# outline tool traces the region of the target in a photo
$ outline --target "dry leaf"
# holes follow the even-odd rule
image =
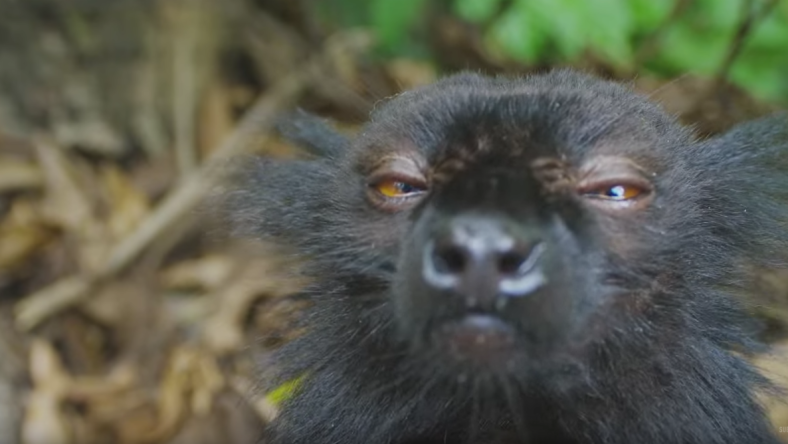
[[[22,265],[45,244],[51,240],[53,233],[43,225],[43,222],[32,201],[21,199],[16,199],[5,219],[0,224],[0,270],[8,270]]]
[[[93,218],[91,204],[87,195],[81,187],[76,177],[76,171],[67,158],[59,148],[47,142],[42,141],[36,145],[39,163],[44,176],[46,197],[45,211],[49,219],[65,230],[76,230],[86,224],[91,225]]]
[[[40,168],[35,163],[6,159],[0,159],[0,193],[40,188],[43,183],[43,179]]]
[[[224,385],[224,379],[214,359],[197,349],[183,346],[174,350],[170,357],[170,362],[166,370],[159,392],[158,410],[156,426],[142,434],[142,442],[160,442],[174,435],[179,429],[185,418],[194,413],[205,414],[211,410],[214,397],[221,391]]]
[[[106,259],[108,249],[111,245],[105,226],[98,221],[93,212],[93,207],[89,194],[82,185],[87,179],[78,180],[77,169],[70,162],[67,156],[57,147],[45,141],[40,141],[36,146],[39,160],[45,180],[46,200],[43,208],[48,219],[75,239],[77,251],[75,255],[83,270],[92,271],[100,267]],[[82,175],[90,170],[81,170]]]
[[[34,386],[27,401],[21,435],[23,444],[68,444],[72,442],[72,431],[61,409],[61,405],[64,399],[70,379],[54,349],[47,343],[41,340],[33,340],[30,349],[30,375]]]
[[[261,259],[247,262],[242,270],[232,279],[230,283],[212,296],[216,308],[212,313],[211,317],[204,322],[203,341],[209,349],[220,355],[240,350],[245,342],[244,327],[244,322],[255,301],[261,297],[279,297],[294,293],[302,287],[303,283],[294,278],[284,278],[271,261]]]
[[[767,354],[758,357],[755,361],[756,366],[763,371],[764,375],[771,379],[775,384],[784,389],[788,389],[788,341],[777,345]],[[779,430],[788,430],[788,405],[785,404],[785,399],[767,398],[764,402],[773,425]],[[788,436],[781,434],[784,442],[788,443]]]
[[[432,83],[436,80],[437,75],[434,67],[426,62],[421,62],[402,58],[389,61],[386,65],[386,70],[396,83],[401,90],[408,90]]]
[[[109,212],[107,223],[110,237],[114,240],[122,238],[133,230],[147,215],[150,211],[150,205],[146,195],[135,187],[129,177],[113,164],[102,169],[100,177],[108,196]]]
[[[201,290],[205,290],[210,291],[225,283],[233,270],[237,264],[232,258],[225,255],[213,254],[198,259],[180,262],[164,270],[161,275],[162,283],[169,290],[178,289],[197,288]]]
[[[253,409],[246,403],[242,397],[226,389],[222,394],[218,395],[214,403],[214,407],[209,416],[194,416],[187,421],[178,433],[168,444],[211,444],[222,443],[245,444],[260,444],[260,432],[264,429],[264,424]]]

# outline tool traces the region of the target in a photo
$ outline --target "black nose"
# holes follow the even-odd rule
[[[504,219],[478,216],[461,216],[455,218],[432,240],[425,246],[423,260],[423,276],[427,284],[437,289],[450,290],[465,297],[470,303],[482,305],[508,297],[521,297],[532,293],[546,283],[538,260],[545,249],[537,236]]]

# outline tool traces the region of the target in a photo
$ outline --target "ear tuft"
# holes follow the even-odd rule
[[[280,119],[276,129],[284,139],[296,145],[306,149],[311,153],[320,157],[337,157],[345,150],[349,143],[348,138],[336,131],[327,121],[300,109]]]
[[[755,264],[763,266],[788,267],[788,114],[782,113],[738,125],[723,135],[705,142],[688,154],[697,158],[696,171],[705,176],[704,187],[708,196],[706,208],[714,213],[707,215],[708,219],[718,225],[718,229],[726,231],[727,237]]]

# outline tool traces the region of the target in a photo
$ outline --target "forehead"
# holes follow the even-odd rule
[[[570,71],[556,71],[548,74],[526,78],[493,78],[470,74],[455,75],[429,86],[401,94],[378,108],[358,139],[367,156],[382,156],[388,151],[412,150],[429,161],[444,155],[460,154],[466,157],[478,151],[490,151],[515,157],[551,156],[578,162],[594,155],[623,155],[645,163],[658,162],[659,145],[675,142],[686,137],[678,125],[657,106],[620,85]]]

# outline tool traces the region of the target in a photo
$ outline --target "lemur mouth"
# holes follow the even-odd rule
[[[483,313],[472,313],[455,320],[448,321],[436,329],[433,333],[433,339],[440,348],[447,350],[449,355],[460,361],[487,365],[504,360],[513,352],[515,345],[515,331],[513,327],[496,315]]]

